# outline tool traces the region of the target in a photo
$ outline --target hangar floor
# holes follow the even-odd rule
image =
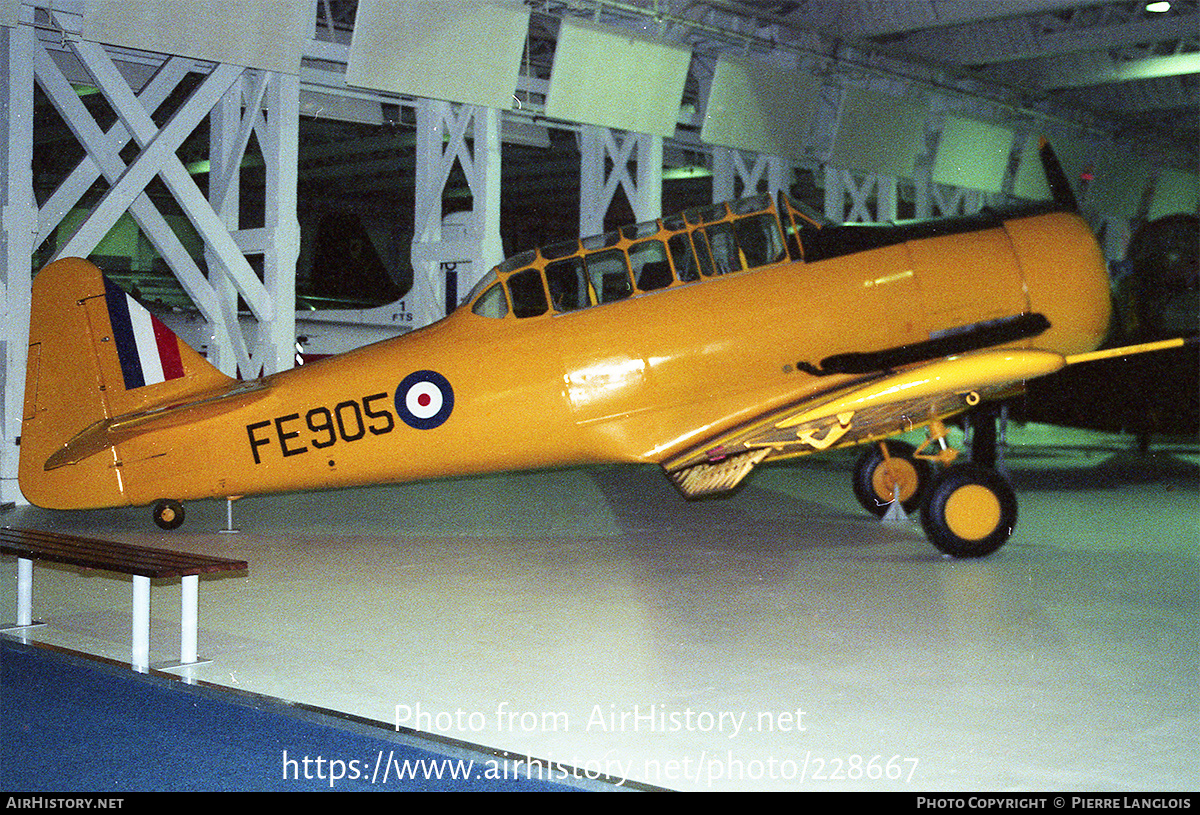
[[[918,525],[882,526],[858,510],[848,485],[854,451],[763,469],[732,499],[689,504],[652,468],[565,471],[238,501],[235,534],[224,534],[225,503],[192,504],[183,530],[159,534],[145,509],[58,514],[24,507],[5,512],[2,523],[246,559],[247,575],[201,581],[199,651],[215,662],[183,672],[192,679],[322,707],[671,789],[1109,790],[1195,790],[1200,782],[1198,499],[1200,449],[1194,443],[1157,446],[1151,458],[1137,459],[1125,438],[1032,425],[1010,430],[1008,460],[1021,503],[1017,533],[1002,551],[977,563],[943,559],[924,539]],[[124,579],[36,566],[34,615],[49,623],[30,639],[128,661],[131,587]],[[178,585],[154,587],[151,660],[178,658]],[[16,582],[9,562],[0,601],[13,608]]]

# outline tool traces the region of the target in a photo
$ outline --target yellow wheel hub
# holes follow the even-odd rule
[[[913,463],[903,458],[889,457],[878,465],[872,474],[872,488],[881,502],[889,502],[893,500],[895,487],[899,485],[899,497],[901,502],[908,501],[919,489],[919,475]]]
[[[944,514],[946,525],[953,534],[964,540],[981,540],[994,532],[1001,520],[1002,510],[1000,501],[996,494],[986,487],[975,484],[967,484],[954,491],[946,500]]]

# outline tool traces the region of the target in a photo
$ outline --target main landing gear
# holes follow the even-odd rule
[[[960,558],[983,557],[999,549],[1011,535],[1017,519],[1017,503],[1014,490],[1005,477],[995,470],[976,461],[956,462],[957,452],[946,445],[944,424],[935,421],[930,426],[928,439],[919,449],[898,440],[889,440],[868,446],[856,465],[853,481],[855,495],[867,511],[882,518],[897,501],[906,513],[919,509],[922,526],[929,540],[943,553]],[[980,449],[982,459],[995,461],[994,450]],[[935,441],[940,449],[934,454],[923,453]],[[935,471],[934,463],[944,466]]]

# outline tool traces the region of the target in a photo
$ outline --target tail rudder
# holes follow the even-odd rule
[[[47,462],[82,432],[106,420],[184,401],[203,393],[227,387],[234,381],[218,371],[98,269],[87,261],[72,257],[54,262],[37,275],[33,284],[29,351],[18,479],[25,497],[37,505],[50,508],[83,508],[127,504],[118,448],[114,447],[67,466],[47,469]]]
[[[1079,205],[1071,184],[1051,144],[1045,137],[1040,137],[1039,142],[1039,153],[1052,199],[1063,209],[1072,212],[1079,212]]]

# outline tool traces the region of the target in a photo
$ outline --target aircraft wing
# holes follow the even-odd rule
[[[890,370],[857,378],[828,392],[770,411],[758,418],[716,436],[662,464],[668,475],[685,496],[695,497],[732,490],[761,461],[795,456],[881,439],[916,429],[933,421],[964,412],[983,402],[1012,396],[1025,381],[1056,372],[1066,366],[1095,359],[1132,355],[1182,346],[1187,340],[1175,339],[1067,356],[1037,349],[989,349],[945,357],[894,371]]]
[[[720,434],[662,465],[681,492],[690,498],[733,489],[757,463],[770,458],[786,458],[888,437],[915,429],[934,420],[964,412],[981,402],[1008,396],[1023,381],[1053,373],[1068,364],[1066,356],[1041,350],[1008,349],[978,351],[858,378],[838,388],[770,412],[753,421]]]

